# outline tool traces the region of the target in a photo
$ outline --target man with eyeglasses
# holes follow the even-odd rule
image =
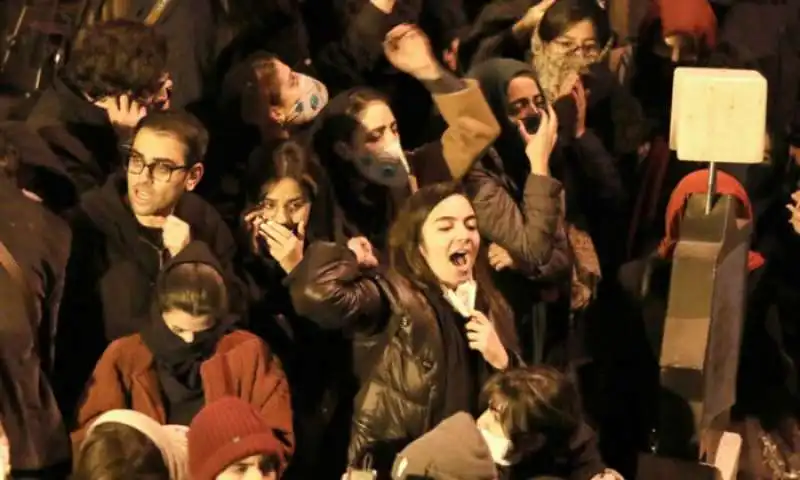
[[[123,150],[125,171],[111,176],[104,186],[83,196],[79,207],[70,218],[74,234],[72,255],[68,272],[64,306],[62,310],[60,343],[62,347],[63,371],[64,383],[59,390],[65,408],[72,408],[85,380],[108,342],[138,332],[151,306],[155,283],[162,266],[191,242],[203,241],[220,261],[224,269],[233,311],[240,313],[241,284],[233,272],[232,263],[236,248],[232,234],[216,210],[193,191],[202,178],[204,170],[203,160],[208,142],[208,133],[201,123],[190,114],[178,111],[153,112],[136,125],[131,146]]]

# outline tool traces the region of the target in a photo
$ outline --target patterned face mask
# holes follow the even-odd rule
[[[407,161],[406,156],[399,141],[387,145],[378,153],[373,154],[371,153],[359,158],[355,159],[355,165],[359,172],[371,182],[391,188],[397,188],[407,185],[409,181],[410,168]]]
[[[574,73],[579,75],[587,73],[589,66],[606,58],[612,44],[610,39],[602,49],[597,46],[566,46],[557,40],[545,43],[541,40],[537,29],[531,38],[532,65],[537,75],[541,86],[548,101],[553,102],[558,98],[566,80]]]
[[[302,125],[311,122],[327,104],[329,99],[329,95],[327,89],[323,83],[309,76],[298,74],[299,78],[300,90],[303,92],[295,104],[292,111],[284,122],[284,124],[293,125]]]

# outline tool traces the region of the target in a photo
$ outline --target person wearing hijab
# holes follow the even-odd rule
[[[279,362],[275,360],[265,343],[254,335],[234,328],[228,314],[228,300],[219,264],[203,242],[192,242],[166,265],[156,284],[157,295],[149,323],[139,333],[116,340],[108,347],[99,361],[88,384],[77,414],[77,427],[71,436],[74,448],[80,445],[93,421],[105,412],[115,409],[132,409],[144,414],[162,424],[188,425],[203,405],[223,396],[237,396],[257,408],[282,441],[282,457],[289,459],[294,448],[291,405],[287,381]]]
[[[529,358],[544,349],[541,331],[544,312],[533,313],[534,306],[540,304],[544,296],[548,296],[554,285],[562,284],[569,274],[571,266],[571,252],[563,226],[564,210],[562,202],[563,184],[550,173],[559,120],[545,98],[531,67],[527,64],[509,59],[492,59],[474,68],[468,75],[478,81],[501,128],[501,132],[493,147],[464,178],[465,188],[475,207],[482,236],[490,245],[488,249],[494,280],[517,314],[519,328],[525,332],[521,336]],[[541,327],[533,328],[533,317]]]
[[[187,427],[175,425],[162,425],[146,415],[136,411],[119,409],[108,411],[95,419],[87,429],[87,435],[79,447],[72,478],[76,480],[92,480],[100,478],[112,479],[121,478],[150,478],[156,480],[189,480],[187,464]]]

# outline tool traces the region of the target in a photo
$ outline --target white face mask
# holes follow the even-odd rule
[[[386,145],[378,154],[369,154],[355,160],[355,166],[363,176],[372,182],[391,188],[397,188],[407,185],[409,181],[410,168],[405,154],[399,141]]]
[[[511,464],[506,458],[512,447],[512,442],[506,437],[497,435],[485,429],[480,428],[480,431],[484,438],[490,451],[492,457],[495,464],[502,466],[508,466]]]
[[[293,110],[284,122],[285,124],[294,125],[300,125],[308,123],[314,119],[318,114],[327,104],[329,99],[329,95],[327,89],[324,84],[313,78],[302,74],[298,74],[299,80],[299,87],[302,93],[300,97],[295,104]]]

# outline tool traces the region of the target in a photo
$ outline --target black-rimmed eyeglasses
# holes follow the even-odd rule
[[[148,163],[142,154],[131,148],[122,149],[125,161],[126,172],[136,175],[142,174],[145,169],[149,170],[150,176],[155,180],[161,182],[168,182],[171,178],[173,172],[180,170],[186,171],[191,167],[184,165],[175,165],[173,160],[156,158],[152,159],[152,162]]]

